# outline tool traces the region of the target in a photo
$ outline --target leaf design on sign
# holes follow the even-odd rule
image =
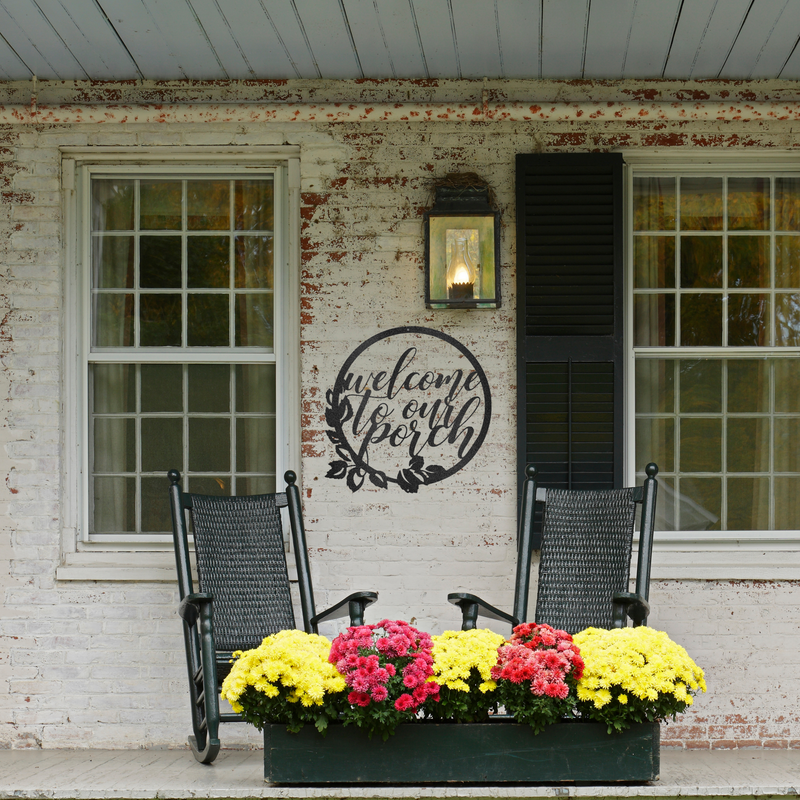
[[[352,468],[347,476],[347,484],[351,491],[356,492],[362,487],[365,475],[360,468]]]
[[[432,483],[440,479],[447,470],[441,465],[430,465],[423,470],[423,474],[425,475],[425,483]]]
[[[340,423],[343,424],[349,420],[353,415],[353,411],[352,406],[350,402],[347,398],[343,398],[339,406],[340,412]]]
[[[373,473],[370,473],[369,477],[372,484],[380,488],[386,488],[388,484],[388,480],[385,474],[381,471],[377,471]]]
[[[345,477],[348,465],[345,461],[334,461],[329,463],[330,468],[326,475],[327,478],[341,479]]]
[[[417,493],[421,481],[414,472],[409,469],[405,469],[398,472],[397,477],[397,482],[401,489],[408,493]]]

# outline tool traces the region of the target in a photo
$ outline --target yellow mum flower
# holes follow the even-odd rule
[[[482,692],[492,691],[495,687],[491,679],[491,670],[497,662],[497,649],[506,642],[504,637],[487,629],[463,631],[447,631],[438,636],[433,636],[433,659],[434,679],[439,685],[458,691],[469,692],[470,688],[466,681],[470,678],[473,669],[476,670],[482,681],[479,687]]]
[[[344,691],[346,683],[333,665],[328,662],[330,643],[325,637],[296,630],[286,630],[265,638],[259,647],[245,652],[238,651],[238,657],[222,685],[222,697],[228,700],[236,711],[241,711],[242,707],[239,700],[249,686],[269,697],[278,697],[281,688],[288,690],[285,696],[287,701],[293,703],[300,702],[305,706],[322,705],[325,693]]]
[[[692,693],[706,689],[703,672],[689,656],[685,649],[671,640],[666,633],[642,626],[608,630],[589,628],[575,635],[574,642],[579,648],[585,663],[584,673],[578,684],[577,693],[579,700],[590,702],[598,709],[606,705],[615,693],[620,704],[627,705],[632,701],[648,703],[663,702],[669,698],[686,705],[692,704]],[[677,708],[668,704],[660,708]]]

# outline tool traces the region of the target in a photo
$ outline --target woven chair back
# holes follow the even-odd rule
[[[535,620],[573,634],[588,627],[612,628],[613,593],[628,591],[635,513],[634,488],[601,491],[547,490],[543,518],[541,555]]]
[[[199,591],[212,593],[214,600],[214,636],[216,649],[223,652],[258,647],[265,636],[295,627],[279,507],[275,498],[281,498],[285,502],[285,495],[261,495],[230,497],[219,497],[192,494],[191,514],[197,560]]]

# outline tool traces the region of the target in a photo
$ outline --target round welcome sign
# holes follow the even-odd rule
[[[491,396],[487,379],[477,359],[463,344],[438,330],[410,326],[390,329],[371,337],[352,352],[340,370],[333,389],[327,392],[326,433],[335,446],[337,460],[332,461],[326,477],[344,480],[354,493],[367,481],[381,489],[395,483],[406,492],[415,493],[420,486],[441,481],[463,468],[478,452],[487,434],[491,416]]]

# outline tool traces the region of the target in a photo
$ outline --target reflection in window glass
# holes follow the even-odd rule
[[[680,178],[680,226],[682,230],[723,230],[723,178],[709,177],[701,178]]]

